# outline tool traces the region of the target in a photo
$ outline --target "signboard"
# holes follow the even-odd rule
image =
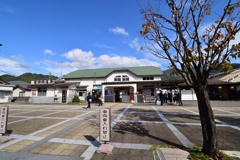
[[[99,128],[100,134],[100,141],[107,142],[107,141],[109,142],[110,141],[111,129],[111,121],[110,108],[102,108],[104,109],[100,109],[100,117],[99,115],[100,121],[100,128],[99,126],[100,130]]]
[[[8,107],[1,107],[0,110],[0,134],[5,134],[5,133],[7,129],[7,125],[8,111]]]

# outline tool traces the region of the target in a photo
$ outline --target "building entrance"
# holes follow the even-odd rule
[[[124,87],[120,88],[114,88],[114,93],[115,95],[114,99],[115,97],[115,102],[130,102],[130,91],[129,87]]]

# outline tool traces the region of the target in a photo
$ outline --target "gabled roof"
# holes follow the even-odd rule
[[[163,74],[160,68],[152,66],[140,66],[138,67],[131,67],[113,68],[104,68],[92,69],[78,70],[70,73],[62,77],[64,79],[81,78],[99,78],[106,77],[113,72],[123,71],[127,71],[131,72],[137,76],[159,76]]]

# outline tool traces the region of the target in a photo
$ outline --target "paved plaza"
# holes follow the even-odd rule
[[[85,109],[86,105],[47,104],[18,104],[14,103],[6,104],[0,104],[0,107],[9,106],[9,111],[7,133],[13,140],[0,144],[0,160],[74,160],[155,160],[159,160],[162,154],[166,152],[164,147],[173,146],[188,154],[188,149],[194,146],[202,146],[202,134],[197,105],[197,101],[184,101],[182,106],[178,106],[165,104],[161,107],[150,103],[129,104],[131,103],[106,103],[100,107],[93,103],[90,110]],[[211,101],[212,107],[216,118],[219,143],[218,143],[220,150],[229,151],[240,151],[240,101]],[[105,154],[96,152],[102,142],[99,142],[99,109],[106,107],[111,108],[111,140],[110,144],[114,146],[112,154]],[[155,151],[150,151],[151,145],[159,145],[162,149]],[[186,157],[179,155],[180,159],[186,159]],[[167,158],[165,154],[165,159],[175,159],[173,158]]]

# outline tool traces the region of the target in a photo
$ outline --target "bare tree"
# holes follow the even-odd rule
[[[231,68],[230,62],[231,58],[240,58],[240,43],[235,44],[229,43],[234,40],[240,29],[239,15],[240,1],[234,3],[230,0],[226,1],[226,5],[219,14],[211,10],[215,0],[158,0],[158,5],[149,4],[143,8],[141,5],[141,14],[143,14],[146,23],[142,24],[143,30],[139,32],[145,39],[147,43],[145,47],[154,55],[158,57],[169,61],[171,65],[169,67],[173,69],[175,73],[181,75],[187,85],[193,88],[196,94],[198,103],[199,114],[202,128],[203,140],[202,152],[210,156],[215,159],[222,159],[219,155],[219,150],[217,144],[217,139],[216,126],[213,113],[206,88],[207,86],[207,81],[211,71],[214,69],[222,69],[225,71]],[[211,17],[210,15],[217,17],[215,21],[211,21],[211,25],[202,29],[205,24],[204,21]],[[166,9],[161,13],[161,8],[167,7],[169,11],[168,13]]]

